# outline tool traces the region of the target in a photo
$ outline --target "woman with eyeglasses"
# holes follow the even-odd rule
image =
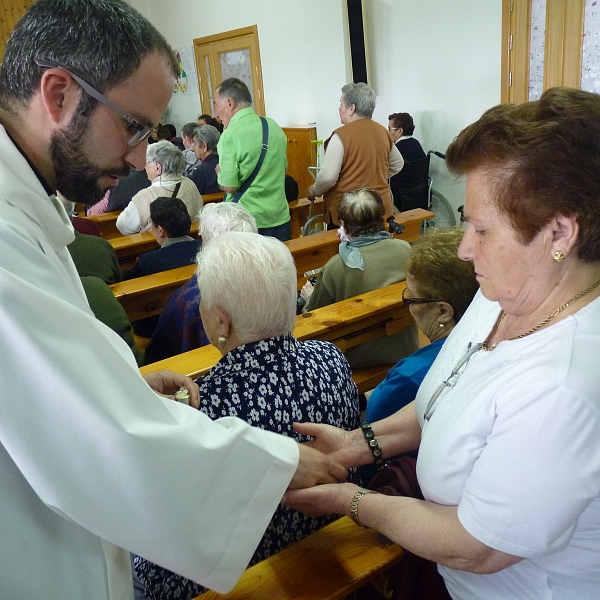
[[[479,287],[472,263],[461,260],[456,253],[463,236],[463,230],[450,228],[431,228],[426,234],[414,242],[412,252],[406,262],[406,287],[403,293],[403,301],[407,305],[419,329],[431,342],[408,357],[400,360],[388,373],[384,381],[375,388],[368,399],[366,417],[367,422],[374,422],[390,416],[414,400],[419,387],[445,341],[468,307]]]
[[[460,133],[447,151],[447,165],[455,174],[466,175],[465,221],[469,224],[458,252],[461,259],[473,261],[480,292],[449,337],[418,391],[416,400],[391,417],[350,433],[306,424],[296,427],[300,433],[317,437],[312,444],[331,453],[345,466],[371,463],[418,447],[417,475],[424,499],[378,495],[347,483],[288,493],[284,502],[311,515],[333,512],[350,515],[356,522],[378,530],[414,554],[436,562],[452,599],[596,600],[600,594],[600,278],[600,96],[575,89],[555,88],[546,91],[537,102],[497,105]]]
[[[200,209],[203,203],[202,197],[194,183],[182,174],[186,163],[182,152],[169,141],[162,140],[147,147],[145,168],[147,176],[151,183],[149,187],[138,192],[117,219],[116,226],[123,235],[130,235],[151,230],[150,204],[159,197],[166,197],[179,198],[186,206],[192,221],[196,221]]]

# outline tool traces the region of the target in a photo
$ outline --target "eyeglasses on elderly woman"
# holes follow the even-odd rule
[[[440,302],[443,301],[439,299],[427,298],[419,298],[408,296],[406,295],[408,287],[403,289],[402,295],[402,299],[403,303],[407,305],[414,304],[418,304],[433,303]]]

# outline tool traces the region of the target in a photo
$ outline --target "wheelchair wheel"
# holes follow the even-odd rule
[[[425,229],[432,227],[456,227],[456,221],[453,209],[447,199],[440,193],[433,189],[431,191],[431,197],[430,210],[435,213],[435,217],[424,222]]]

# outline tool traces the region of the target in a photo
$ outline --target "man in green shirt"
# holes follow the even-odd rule
[[[216,90],[214,98],[215,115],[221,119],[225,129],[218,142],[217,151],[219,157],[218,182],[222,190],[228,193],[224,201],[233,201],[236,192],[256,167],[261,153],[263,136],[261,120],[251,107],[252,98],[246,85],[238,78],[230,78],[223,81]],[[256,219],[259,234],[272,236],[284,241],[291,238],[290,216],[284,186],[287,163],[287,139],[284,133],[274,120],[267,118],[268,128],[267,150],[261,167],[252,183],[239,200],[240,205],[247,209]]]

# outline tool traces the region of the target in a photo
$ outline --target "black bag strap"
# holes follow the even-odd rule
[[[261,153],[254,169],[247,179],[242,184],[233,196],[232,201],[237,203],[253,182],[261,168],[268,148],[268,124],[266,118],[261,116],[262,132],[262,144]]]
[[[177,183],[175,188],[172,194],[171,198],[176,198],[181,185],[181,181]]]

